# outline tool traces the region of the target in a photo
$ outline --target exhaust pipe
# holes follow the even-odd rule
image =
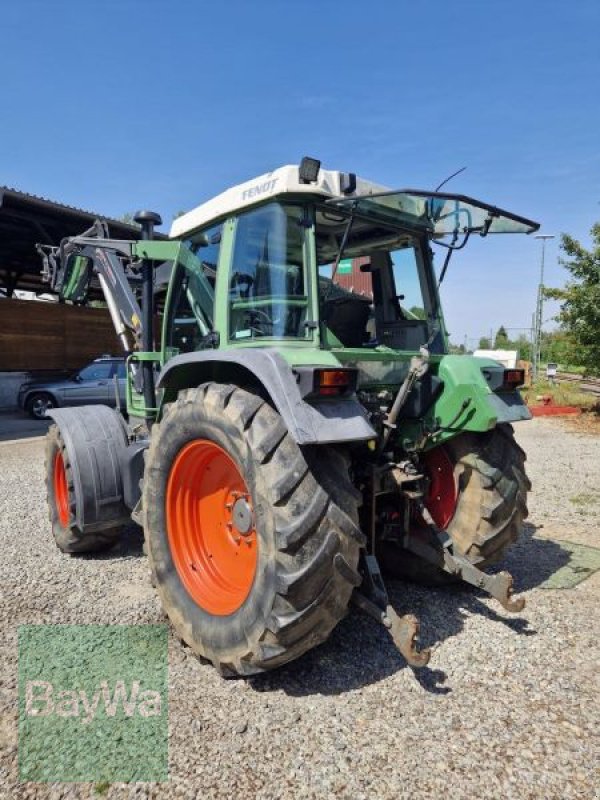
[[[142,301],[141,305],[142,317],[142,346],[145,353],[154,351],[153,340],[153,323],[154,307],[152,262],[148,259],[142,259]],[[144,402],[147,409],[154,409],[156,405],[156,398],[153,365],[152,361],[143,361],[141,365],[143,380],[143,386]],[[146,241],[154,239],[154,226],[163,224],[159,213],[148,211],[140,211],[135,214],[134,219],[141,227],[141,239]],[[149,429],[154,421],[152,413],[147,413],[146,423]]]

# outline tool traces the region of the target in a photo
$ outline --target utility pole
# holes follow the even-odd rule
[[[543,306],[544,283],[545,249],[546,241],[550,239],[554,239],[555,235],[543,234],[539,234],[534,237],[542,241],[542,247],[540,277],[538,288],[536,307],[536,311],[534,317],[533,350],[532,357],[533,363],[532,376],[534,381],[538,380],[540,362],[541,348],[541,337]]]

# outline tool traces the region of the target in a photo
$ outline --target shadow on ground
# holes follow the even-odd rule
[[[376,622],[354,610],[337,628],[325,644],[283,668],[251,679],[251,684],[257,692],[281,690],[292,696],[319,694],[336,695],[375,683],[408,666],[393,644],[386,630]],[[430,647],[462,632],[467,615],[481,615],[491,625],[501,625],[508,628],[517,636],[534,636],[537,632],[529,626],[526,607],[519,615],[511,615],[496,603],[491,608],[481,600],[486,595],[464,584],[445,587],[428,588],[397,581],[387,581],[390,598],[398,613],[414,613],[421,621],[421,647]],[[535,537],[536,527],[527,522],[517,545],[511,549],[506,559],[494,569],[509,570],[514,577],[516,592],[527,591],[537,587],[568,562],[571,555],[556,542]],[[446,685],[447,676],[442,670],[426,667],[413,671],[415,678],[425,691],[434,694],[447,694],[453,689]],[[494,635],[490,630],[491,642]]]
[[[127,558],[138,558],[145,555],[143,550],[144,540],[143,529],[133,522],[124,526],[123,534],[118,541],[111,549],[97,553],[85,553],[74,556],[86,560],[103,560],[103,561]]]
[[[282,690],[293,697],[317,694],[336,695],[376,683],[398,671],[409,667],[394,645],[387,631],[372,619],[353,609],[346,619],[341,622],[326,643],[286,666],[249,680],[256,692]],[[526,609],[518,615],[511,615],[494,601],[492,607],[481,601],[485,594],[463,583],[442,587],[431,588],[391,580],[387,582],[391,602],[399,614],[414,613],[421,621],[421,648],[430,647],[461,633],[467,615],[485,616],[487,624],[508,627],[515,636],[533,636],[537,632],[529,626]],[[557,542],[535,536],[536,526],[526,523],[517,544],[512,547],[504,561],[496,566],[495,570],[508,570],[514,578],[516,592],[528,591],[542,584],[569,561],[570,553]],[[135,524],[126,526],[123,538],[113,549],[104,553],[79,557],[106,560],[143,557],[143,530]],[[426,667],[413,671],[415,679],[425,691],[434,694],[446,694],[452,691],[442,670]],[[494,634],[492,629],[489,637],[492,642]]]
[[[0,442],[11,441],[41,437],[45,435],[51,423],[51,420],[36,420],[30,417],[23,412],[16,411],[4,412],[0,412]]]

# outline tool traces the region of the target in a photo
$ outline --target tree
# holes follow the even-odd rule
[[[571,278],[562,289],[545,289],[544,293],[546,297],[561,301],[561,308],[557,318],[562,325],[563,330],[575,343],[575,361],[586,368],[589,374],[600,375],[600,221],[591,228],[592,246],[589,250],[583,247],[581,243],[568,234],[561,234],[561,249],[568,258],[561,258],[560,263],[569,271]]]
[[[484,349],[482,350],[491,349],[491,344],[489,338],[485,337],[481,337],[479,341],[478,349]]]
[[[140,227],[138,223],[135,222],[134,218],[134,214],[131,212],[126,212],[117,219],[122,222],[136,228]]]
[[[509,342],[508,336],[505,328],[502,324],[498,330],[495,337],[495,349],[507,349]]]
[[[457,345],[449,341],[449,345],[448,347],[449,353],[453,354],[462,355],[466,352],[464,343]]]
[[[506,349],[515,349],[518,351],[520,360],[532,361],[532,352],[530,339],[525,334],[521,334],[515,341],[510,343],[512,346]]]
[[[410,314],[412,314],[415,319],[425,320],[427,317],[425,309],[417,306],[412,306],[409,310]]]

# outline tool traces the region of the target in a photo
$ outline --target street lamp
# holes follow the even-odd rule
[[[536,309],[534,321],[533,352],[532,357],[533,362],[532,369],[534,382],[538,379],[541,350],[541,335],[543,307],[544,279],[545,251],[546,241],[550,239],[554,239],[555,235],[543,234],[537,234],[534,238],[542,240],[541,268],[540,273],[540,281],[538,287]]]

